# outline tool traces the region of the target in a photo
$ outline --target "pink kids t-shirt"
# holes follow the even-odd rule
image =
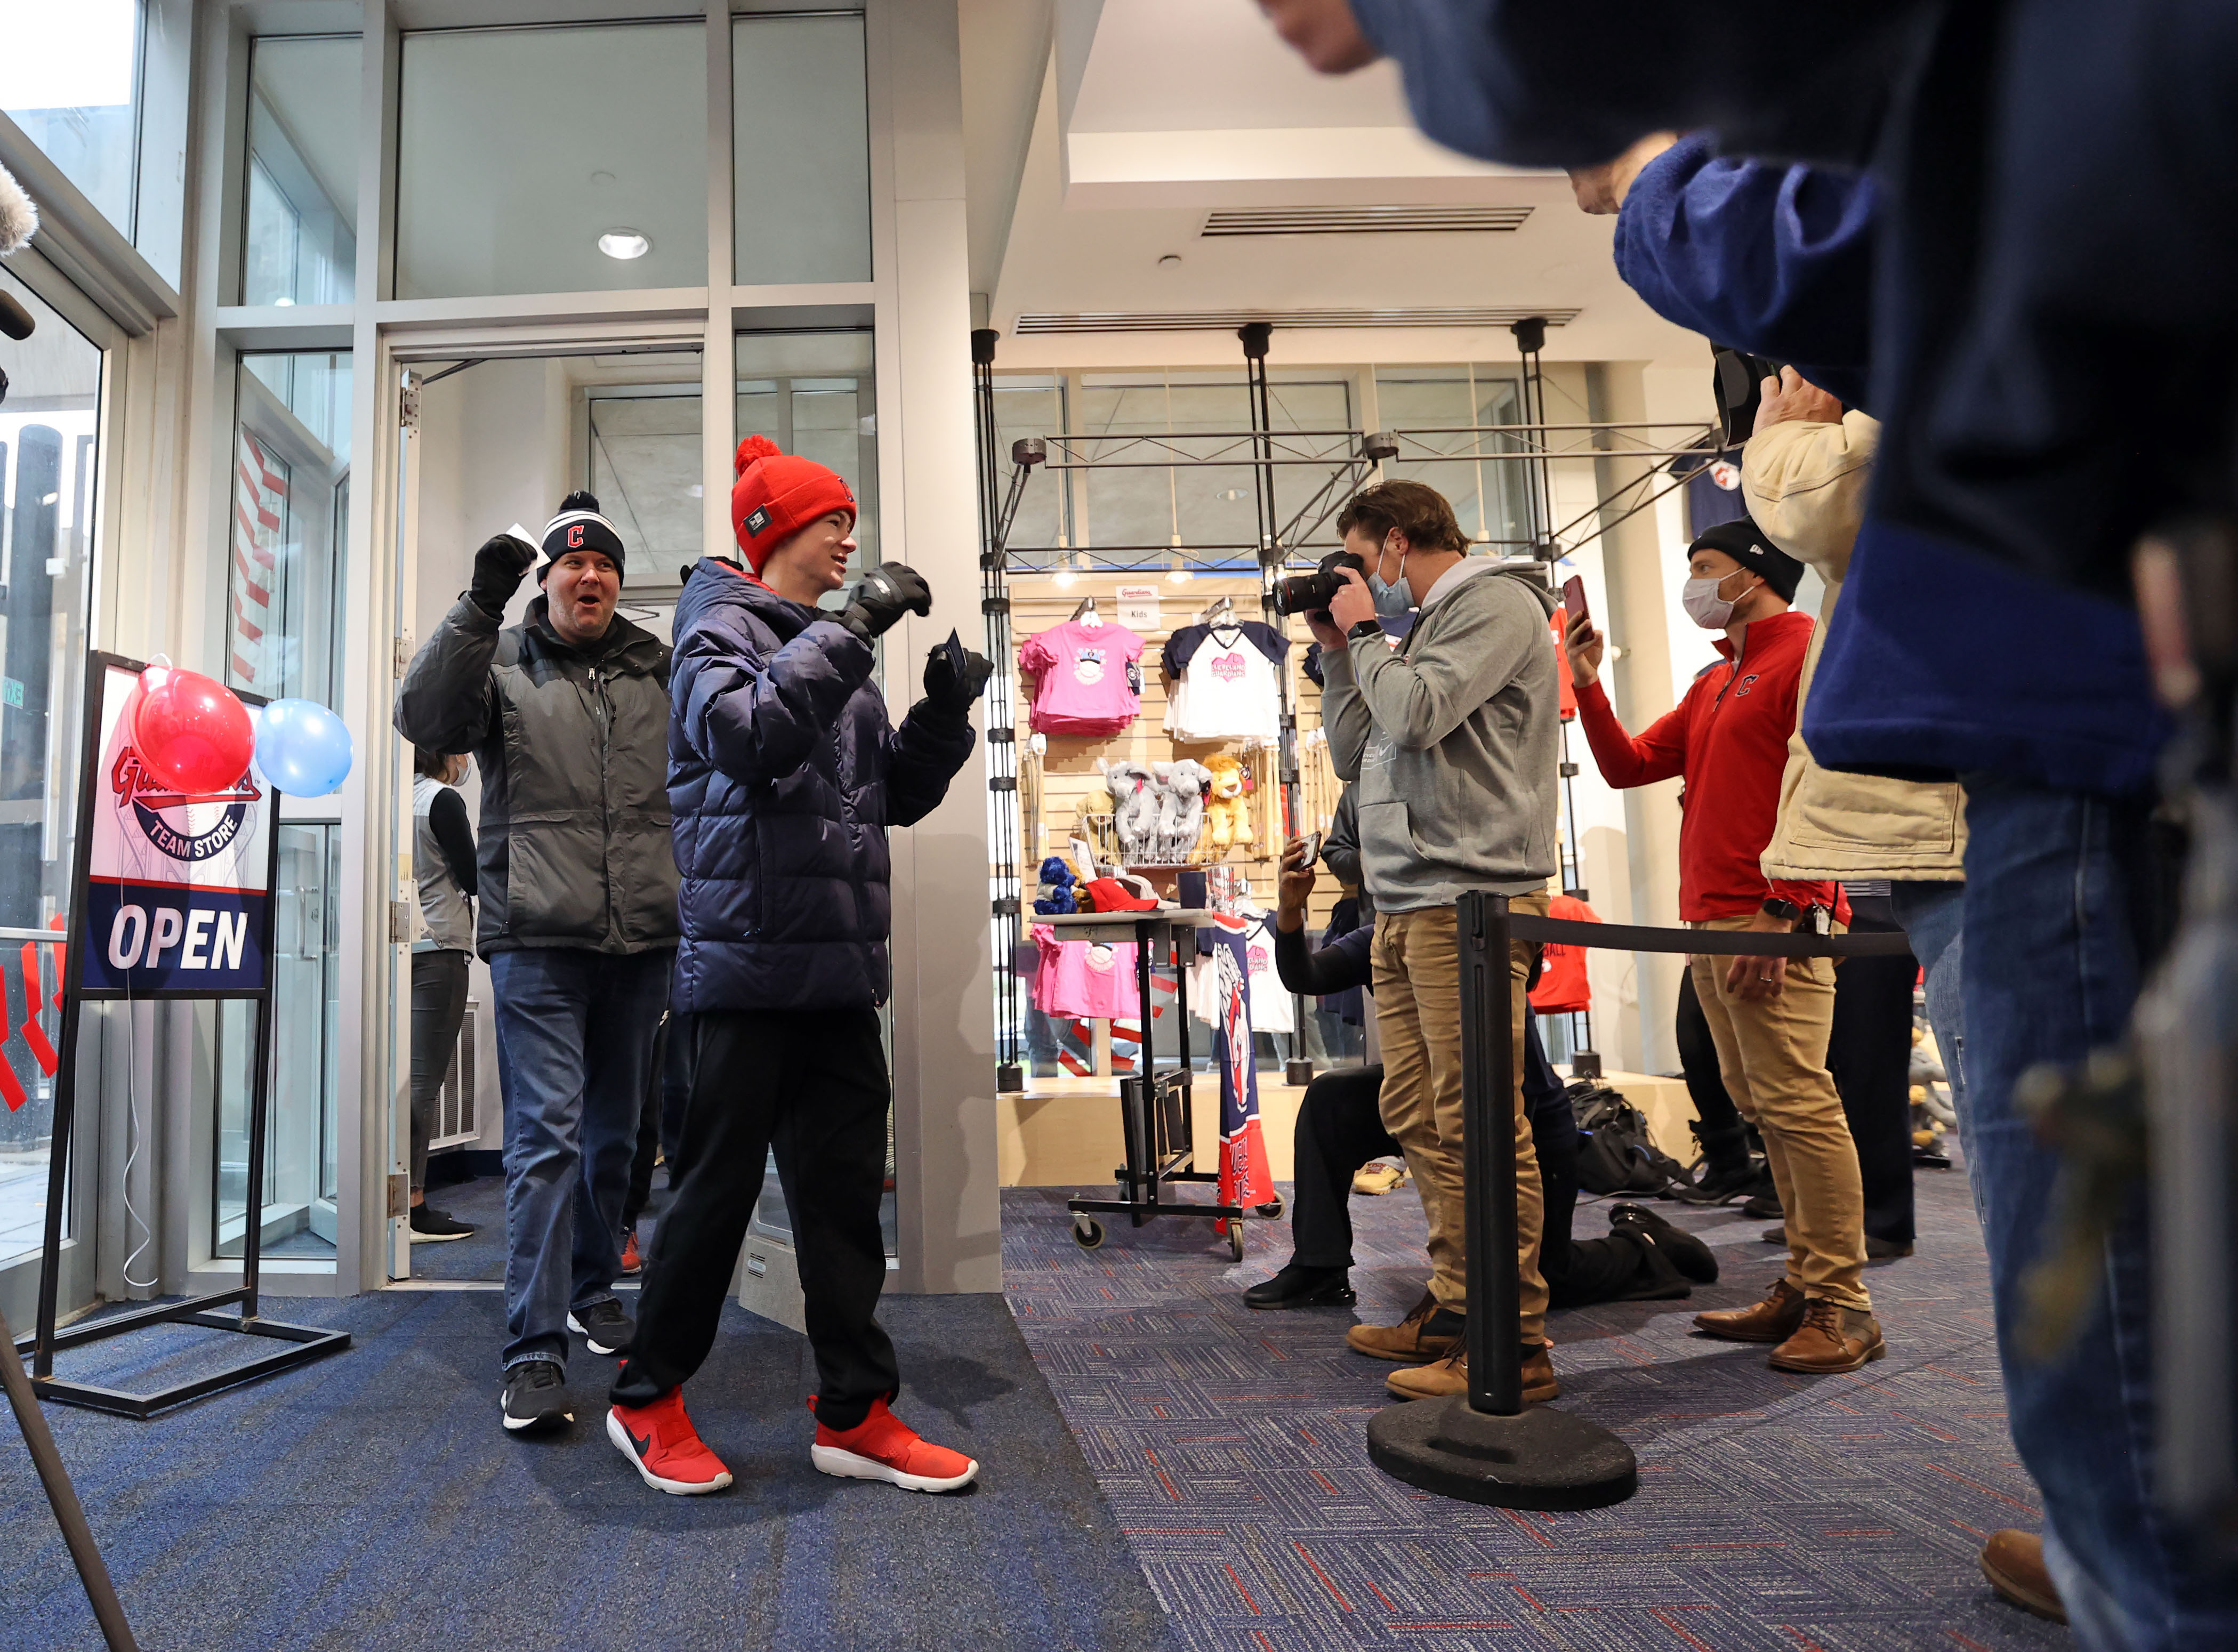
[[[1136,944],[1130,942],[1105,944],[1083,941],[1059,941],[1052,927],[1035,924],[1031,933],[1041,951],[1032,990],[1035,1005],[1045,1014],[1093,1019],[1139,1018],[1141,1010],[1136,979]]]
[[[1094,627],[1076,620],[1065,622],[1028,639],[1018,651],[1021,671],[1037,678],[1030,723],[1035,732],[1105,737],[1122,732],[1133,723],[1140,710],[1140,660],[1144,646],[1142,638],[1122,625],[1107,623]]]

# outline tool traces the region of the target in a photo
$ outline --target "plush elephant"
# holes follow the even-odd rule
[[[1205,790],[1209,777],[1203,765],[1188,758],[1154,765],[1161,793],[1157,858],[1161,863],[1174,865],[1185,863],[1195,851],[1203,828]]]
[[[1123,760],[1098,763],[1113,799],[1114,829],[1122,858],[1129,864],[1147,863],[1155,858],[1162,797],[1149,766]]]

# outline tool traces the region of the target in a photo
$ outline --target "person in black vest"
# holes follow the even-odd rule
[[[620,1265],[619,1234],[642,1091],[679,931],[663,744],[668,717],[668,647],[615,612],[626,559],[621,539],[588,492],[570,494],[542,534],[541,591],[520,625],[500,631],[503,612],[539,549],[503,533],[477,552],[471,586],[413,659],[397,697],[394,724],[406,737],[433,751],[473,753],[482,780],[477,948],[491,967],[507,1130],[507,1323],[501,1418],[507,1431],[548,1428],[573,1419],[564,1381],[570,1331],[584,1335],[593,1354],[626,1352],[634,1328],[612,1287]]]

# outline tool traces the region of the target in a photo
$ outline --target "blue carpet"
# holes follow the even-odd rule
[[[394,1292],[346,1301],[272,1303],[275,1317],[349,1328],[356,1345],[314,1365],[142,1424],[51,1405],[46,1411],[142,1644],[151,1652],[509,1651],[877,1648],[1155,1649],[1172,1645],[1162,1616],[1000,1298],[888,1298],[880,1315],[898,1345],[906,1386],[897,1409],[930,1436],[982,1458],[981,1486],[941,1499],[820,1476],[809,1465],[811,1364],[803,1338],[731,1306],[711,1365],[690,1391],[694,1419],[739,1479],[728,1493],[686,1500],[651,1492],[603,1437],[603,1393],[612,1364],[578,1352],[571,1367],[579,1424],[558,1437],[507,1437],[500,1427],[495,1368],[503,1308],[496,1292]],[[0,1643],[14,1652],[98,1648],[101,1642],[24,1450],[0,1423]],[[137,1388],[241,1356],[242,1339],[222,1332],[165,1328],[74,1352],[57,1370]]]
[[[1207,1221],[1160,1219],[1137,1231],[1119,1224],[1095,1252],[1073,1245],[1061,1193],[1012,1189],[1004,1201],[1005,1274],[1014,1312],[1162,1602],[1190,1652],[1290,1652],[1552,1647],[1687,1652],[1848,1652],[1932,1647],[1963,1652],[2068,1647],[2069,1633],[2002,1604],[1980,1578],[1975,1555],[1990,1530],[2040,1526],[2034,1488],[2013,1457],[1991,1334],[1984,1256],[1962,1173],[1920,1172],[1918,1254],[1868,1273],[1891,1352],[1858,1374],[1815,1379],[1771,1371],[1763,1349],[1711,1341],[1691,1331],[1693,1312],[1753,1301],[1779,1271],[1779,1256],[1737,1212],[1659,1206],[1718,1247],[1724,1279],[1688,1301],[1613,1305],[1553,1316],[1562,1405],[1617,1431],[1639,1455],[1642,1491],[1627,1504],[1584,1514],[1513,1513],[1434,1498],[1385,1477],[1367,1462],[1363,1435],[1391,1366],[1350,1353],[1341,1338],[1354,1319],[1393,1323],[1419,1298],[1425,1279],[1421,1208],[1412,1193],[1353,1199],[1359,1307],[1267,1313],[1244,1309],[1238,1294],[1288,1259],[1287,1223],[1251,1223],[1247,1261],[1235,1265]],[[1594,1204],[1578,1212],[1578,1236],[1606,1231]]]

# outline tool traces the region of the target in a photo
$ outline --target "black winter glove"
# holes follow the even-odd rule
[[[926,697],[937,710],[954,715],[963,716],[983,692],[995,668],[991,661],[963,648],[957,633],[952,631],[949,639],[930,651],[924,677]]]
[[[493,617],[500,617],[526,571],[536,561],[537,550],[509,534],[499,534],[487,540],[476,554],[468,594],[479,606]]]
[[[837,617],[839,622],[867,644],[897,623],[905,612],[913,611],[921,617],[930,615],[932,596],[924,578],[905,565],[891,562],[875,568],[852,589],[846,606]]]

